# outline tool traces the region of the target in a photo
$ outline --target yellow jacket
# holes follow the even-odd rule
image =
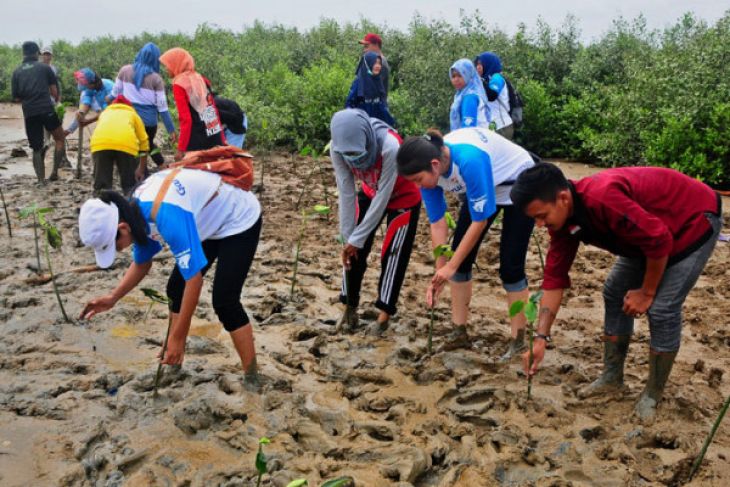
[[[136,156],[141,152],[149,152],[149,140],[142,120],[133,107],[123,103],[113,103],[101,112],[95,129],[91,137],[90,146],[92,153],[104,150],[114,150],[124,152]]]

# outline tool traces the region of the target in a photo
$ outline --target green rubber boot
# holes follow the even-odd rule
[[[513,358],[517,356],[527,348],[524,340],[525,334],[525,329],[519,329],[517,335],[517,336],[511,339],[507,350],[500,358],[500,362],[509,362]]]
[[[625,389],[623,378],[624,378],[624,365],[627,354],[630,341],[630,335],[618,336],[604,335],[602,339],[604,343],[604,370],[599,378],[587,386],[578,391],[578,397],[584,399],[595,396],[621,392]]]
[[[38,180],[41,185],[45,185],[45,177],[44,150],[33,150],[33,167]]]
[[[656,409],[662,397],[666,383],[670,374],[678,352],[657,352],[650,349],[649,366],[649,376],[644,389],[639,398],[634,410],[636,416],[640,419],[642,423],[652,423],[656,416]]]
[[[359,319],[357,311],[357,307],[348,305],[346,305],[345,310],[343,314],[338,323],[337,328],[338,331],[353,332],[358,328],[359,324]]]
[[[51,174],[49,177],[49,181],[54,181],[58,180],[58,171],[62,164],[63,157],[64,153],[63,151],[54,151],[53,162],[53,166]]]
[[[439,348],[440,352],[451,351],[459,349],[470,349],[472,345],[471,339],[468,334],[466,325],[459,325],[453,324],[452,332],[447,335]]]

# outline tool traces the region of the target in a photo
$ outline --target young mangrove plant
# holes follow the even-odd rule
[[[688,480],[691,480],[697,472],[704,458],[708,448],[712,441],[730,405],[730,396],[728,396],[723,405],[707,437],[699,454],[695,460],[690,471]]]
[[[261,437],[258,442],[258,450],[255,459],[255,467],[258,473],[256,487],[260,487],[262,477],[267,471],[267,458],[263,450],[263,444],[270,444],[271,440],[266,437]]]
[[[320,483],[320,487],[349,487],[354,486],[354,479],[349,476],[339,477],[334,479],[328,480],[321,484]],[[308,486],[308,481],[305,479],[297,479],[290,482],[286,487],[301,487]]]
[[[164,340],[162,346],[161,359],[164,359],[166,351],[172,320],[172,314],[169,310],[169,299],[156,290],[151,288],[141,288],[141,290],[146,297],[151,300],[145,314],[143,323],[146,325],[150,311],[155,303],[165,304],[168,305],[168,324]],[[157,398],[159,382],[161,380],[163,368],[163,364],[159,361],[156,373],[153,389],[153,397]]]
[[[11,222],[8,211],[3,191],[2,192],[2,188],[0,185],[0,197],[2,201],[3,208],[8,229],[9,237],[12,238],[12,231]],[[6,170],[7,168],[8,167],[2,166],[0,164],[0,170]]]
[[[297,280],[299,257],[301,248],[301,244],[306,228],[307,221],[312,217],[318,215],[328,215],[331,207],[323,205],[315,205],[309,210],[305,209],[301,211],[302,219],[296,246],[293,268],[292,282],[290,292],[290,299],[293,298]]]
[[[532,378],[529,372],[533,364],[533,352],[535,325],[534,324],[537,318],[539,305],[543,294],[542,290],[531,294],[526,304],[521,300],[514,302],[509,309],[510,319],[523,311],[527,321],[527,325],[526,329],[528,337],[529,354],[528,356],[528,375],[527,398],[531,400]]]
[[[428,352],[430,355],[433,351],[433,331],[435,315],[435,303],[433,300],[430,309],[430,321],[428,330],[427,347]],[[433,257],[437,260],[441,257],[451,258],[454,254],[454,252],[448,244],[442,244],[433,249]],[[448,215],[448,211],[446,214]]]
[[[325,205],[330,207],[328,187],[326,180],[326,175],[319,159],[322,154],[320,153],[314,148],[310,146],[305,146],[300,150],[299,155],[302,157],[310,156],[314,163],[314,165],[307,176],[300,192],[295,208],[298,212],[305,192],[310,191],[309,183],[316,170],[320,173],[321,182],[323,187]],[[326,151],[330,144],[329,144],[325,148]]]
[[[22,209],[20,213],[21,219],[33,215],[33,223],[38,271],[40,273],[40,262],[38,238],[38,225],[44,233],[44,252],[54,292],[56,296],[64,321],[68,323],[72,323],[66,313],[55,278],[52,268],[49,248],[58,249],[62,246],[62,238],[59,230],[46,219],[45,215],[54,210],[51,208],[39,208],[35,205]]]

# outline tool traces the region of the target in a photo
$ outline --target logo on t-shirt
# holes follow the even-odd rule
[[[484,207],[486,203],[486,196],[483,196],[478,199],[474,200],[472,200],[472,206],[474,211],[478,213],[482,213],[484,211]]]
[[[174,179],[173,183],[175,187],[177,192],[182,196],[185,195],[186,191],[185,187],[180,182],[178,179]]]
[[[181,269],[188,269],[191,257],[191,253],[190,249],[186,249],[186,250],[179,253],[175,255],[176,260],[178,265]]]

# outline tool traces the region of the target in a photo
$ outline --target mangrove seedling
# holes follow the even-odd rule
[[[12,233],[11,222],[7,208],[6,202],[4,196],[1,185],[0,187],[0,197],[2,201],[3,208],[7,224],[8,229],[9,237],[12,238]],[[0,166],[0,170],[5,170],[8,168],[4,166]]]
[[[432,305],[430,309],[430,320],[428,332],[427,345],[427,350],[430,355],[433,351],[433,331],[435,315],[435,302],[432,301]],[[451,258],[454,254],[454,252],[448,244],[442,244],[433,249],[433,257],[437,260],[441,257]]]
[[[697,472],[704,458],[708,448],[712,441],[730,405],[730,396],[728,396],[724,403],[712,428],[707,437],[699,454],[695,460],[690,471],[688,480],[691,480]]]
[[[315,165],[310,171],[306,178],[299,195],[295,208],[298,212],[305,192],[309,190],[309,183],[315,171],[319,171],[324,193],[325,205],[330,207],[329,200],[328,186],[326,183],[326,176],[318,158],[322,155],[317,150],[310,146],[305,146],[300,150],[299,155],[303,157],[311,156]]]
[[[297,479],[288,483],[286,487],[301,487],[308,486],[308,481],[305,479]]]
[[[515,316],[523,312],[527,321],[527,330],[529,350],[528,360],[528,375],[527,398],[531,400],[532,376],[529,372],[533,364],[533,349],[535,328],[534,324],[537,318],[539,304],[543,294],[542,290],[531,294],[526,304],[521,300],[516,301],[510,306],[509,311],[510,318]]]
[[[349,476],[340,477],[333,479],[329,480],[320,485],[320,487],[343,487],[350,486],[354,485],[354,479]]]
[[[20,210],[19,217],[22,219],[32,216],[33,218],[33,224],[34,240],[37,268],[36,272],[40,274],[41,272],[40,252],[39,248],[38,225],[38,214],[45,213],[52,211],[52,208],[38,208],[36,204],[33,205]]]
[[[151,288],[141,288],[141,290],[146,297],[151,300],[144,317],[144,324],[146,325],[149,314],[154,304],[157,303],[165,304],[169,306],[169,298],[163,295],[156,290]],[[172,321],[172,315],[168,307],[168,324],[166,334],[162,346],[161,358],[164,359]],[[162,376],[163,364],[160,362],[157,369],[153,389],[153,397],[157,397],[159,382]]]
[[[316,215],[328,215],[331,207],[323,205],[314,205],[310,211],[306,209],[302,210],[302,220],[300,225],[300,229],[297,241],[293,266],[292,282],[290,292],[290,299],[293,298],[297,280],[298,267],[301,244],[306,228],[307,220]]]
[[[56,296],[64,321],[68,323],[72,323],[65,311],[52,268],[49,248],[58,249],[62,246],[62,238],[59,230],[46,219],[45,215],[54,210],[51,208],[39,208],[35,205],[25,208],[21,212],[21,218],[29,217],[32,213],[34,220],[34,232],[37,256],[37,261],[40,273],[40,259],[38,253],[38,242],[37,225],[39,225],[44,234],[44,252],[54,292]]]
[[[258,449],[255,460],[255,467],[258,473],[256,487],[260,486],[263,474],[267,473],[267,458],[263,450],[263,445],[272,442],[266,437],[261,437],[259,440]]]

